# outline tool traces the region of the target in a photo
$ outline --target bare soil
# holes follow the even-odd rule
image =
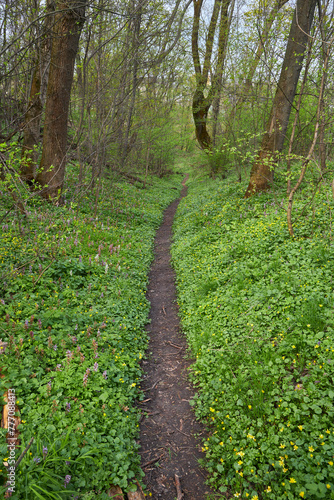
[[[180,331],[175,284],[175,275],[170,263],[170,249],[173,219],[180,199],[186,195],[185,177],[181,198],[173,202],[165,211],[163,222],[157,233],[155,243],[155,259],[150,272],[148,292],[147,296],[151,304],[150,318],[151,322],[147,328],[150,339],[147,360],[143,362],[144,375],[142,386],[146,396],[141,404],[142,414],[140,428],[141,462],[145,476],[144,481],[153,499],[172,500],[176,499],[193,500],[205,500],[212,491],[205,485],[206,473],[198,464],[198,459],[203,457],[200,444],[205,429],[196,420],[189,402],[195,393],[187,377],[187,370],[192,361],[187,354],[186,339]],[[175,479],[176,474],[179,478],[178,493]]]

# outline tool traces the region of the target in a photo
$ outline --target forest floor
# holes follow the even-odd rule
[[[157,233],[155,241],[155,258],[150,272],[147,298],[151,302],[150,323],[147,329],[150,337],[147,360],[143,361],[144,376],[142,388],[147,397],[141,402],[142,416],[140,427],[141,432],[140,436],[142,469],[145,473],[144,481],[151,496],[156,499],[172,500],[182,498],[186,500],[204,500],[210,493],[209,487],[205,485],[206,473],[199,467],[198,460],[203,457],[199,441],[205,430],[197,420],[189,403],[193,396],[193,390],[187,376],[187,371],[191,361],[188,356],[186,340],[180,331],[175,284],[175,274],[171,266],[170,246],[172,234],[172,226],[175,213],[181,198],[186,195],[187,189],[184,184],[189,176],[185,177],[180,198],[172,203],[165,212],[163,222]]]

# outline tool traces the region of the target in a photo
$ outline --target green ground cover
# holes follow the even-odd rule
[[[1,395],[9,388],[14,388],[21,422],[19,427],[22,451],[33,436],[34,440],[16,472],[16,492],[11,499],[64,498],[105,498],[108,485],[118,485],[125,490],[133,489],[135,480],[141,477],[137,445],[139,412],[133,405],[140,396],[138,386],[141,374],[140,361],[148,344],[144,327],[147,322],[149,306],[145,296],[148,269],[153,256],[152,249],[155,232],[161,221],[163,209],[179,194],[180,176],[173,176],[169,180],[149,179],[154,185],[145,191],[124,183],[105,184],[102,199],[94,216],[96,197],[91,191],[76,206],[69,202],[63,207],[54,207],[36,200],[29,203],[29,221],[9,215],[1,222],[0,247],[0,274],[2,278],[0,294],[0,337],[9,344],[1,358]],[[5,440],[6,431],[1,429],[1,456],[6,463],[8,452]],[[13,202],[3,193],[0,219]],[[5,478],[5,467],[1,467],[2,485]]]
[[[304,190],[297,194],[293,210],[295,238],[289,236],[286,219],[286,188],[283,181],[274,194],[257,195],[248,200],[242,199],[246,186],[232,180],[208,180],[190,183],[188,195],[179,205],[174,226],[173,262],[177,273],[178,297],[183,328],[196,361],[191,370],[192,379],[199,391],[193,402],[197,416],[209,423],[210,435],[203,444],[211,485],[221,492],[228,491],[233,498],[265,499],[334,498],[334,377],[334,327],[333,306],[334,245],[331,226],[334,204],[329,183],[322,185],[313,199],[312,173]]]

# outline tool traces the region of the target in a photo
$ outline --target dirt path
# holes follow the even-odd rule
[[[145,473],[145,483],[153,499],[176,500],[177,496],[175,481],[175,474],[179,475],[184,500],[205,500],[210,491],[205,484],[205,473],[198,465],[197,460],[203,456],[200,450],[200,439],[195,439],[194,434],[200,435],[204,432],[202,426],[196,421],[189,401],[193,395],[193,391],[187,379],[187,368],[192,362],[185,358],[187,345],[184,336],[180,333],[176,302],[175,275],[170,263],[170,247],[173,219],[180,200],[176,200],[165,211],[163,223],[157,233],[155,243],[155,258],[149,277],[148,298],[151,303],[150,324],[147,328],[150,338],[148,351],[149,355],[143,366],[146,373],[142,385],[146,397],[141,406],[143,414],[141,421],[141,449],[142,467]],[[181,197],[186,195],[185,177]]]

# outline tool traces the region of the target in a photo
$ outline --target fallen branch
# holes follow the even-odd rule
[[[23,452],[22,453],[18,459],[15,464],[15,469],[16,469],[26,454],[30,447],[34,439],[34,437],[33,436]]]
[[[172,424],[172,426],[174,429],[182,434],[187,437],[191,437],[190,435],[185,433],[181,430],[177,428],[177,427]]]
[[[163,379],[159,379],[159,380],[155,382],[151,388],[143,390],[145,391],[143,392],[147,392],[155,388],[155,386]]]
[[[175,474],[175,484],[177,492],[177,500],[183,500],[184,496],[183,492],[182,491],[179,475]]]
[[[44,269],[40,274],[37,279],[35,283],[34,284],[34,288],[42,276],[53,263],[55,259],[53,260],[52,261],[45,269],[44,267]]]
[[[144,464],[143,465],[142,467],[144,468],[153,463],[158,462],[159,459],[162,458],[163,454],[159,455],[161,456],[156,457],[153,459],[149,461]]]
[[[179,346],[175,344],[173,344],[173,343],[169,341],[168,344],[169,344],[175,348],[179,349],[179,350],[183,349],[183,346]]]

